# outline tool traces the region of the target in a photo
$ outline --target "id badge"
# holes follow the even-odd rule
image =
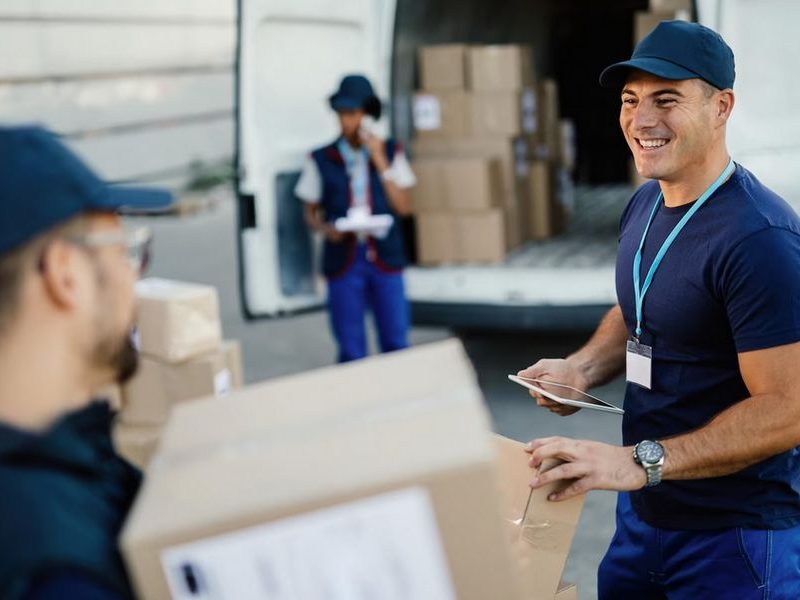
[[[626,360],[626,380],[647,389],[651,389],[652,353],[652,347],[638,342],[632,339],[627,341]]]

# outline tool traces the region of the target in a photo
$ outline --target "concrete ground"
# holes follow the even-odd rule
[[[273,320],[245,322],[240,314],[237,279],[234,206],[229,200],[215,204],[212,210],[190,216],[137,219],[137,223],[145,222],[155,233],[153,266],[148,274],[211,284],[219,289],[225,337],[239,339],[243,346],[246,381],[251,382],[328,365],[334,361],[335,352],[324,311]],[[497,432],[522,441],[548,435],[563,435],[618,443],[620,438],[620,416],[585,410],[564,419],[536,406],[523,390],[506,379],[506,375],[545,357],[560,357],[577,348],[591,332],[584,335],[532,335],[461,333],[461,337],[476,369]],[[578,584],[580,599],[595,599],[596,570],[613,532],[613,508],[616,494],[608,492],[593,492],[588,495],[564,578]],[[412,344],[422,344],[455,335],[450,331],[434,328],[413,328]],[[596,391],[597,396],[621,405],[624,384],[620,380]]]

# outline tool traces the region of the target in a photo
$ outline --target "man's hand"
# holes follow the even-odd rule
[[[595,489],[626,491],[636,490],[646,486],[647,478],[644,469],[633,460],[632,447],[622,447],[594,441],[578,440],[561,437],[549,437],[531,441],[528,445],[527,451],[531,454],[530,465],[537,469],[545,459],[557,459],[565,462],[537,476],[530,485],[535,489],[557,480],[575,480],[570,486],[560,492],[551,494],[549,499],[555,501],[565,500]]]
[[[567,359],[542,359],[526,369],[518,372],[519,377],[545,380],[568,385],[582,391],[586,391],[589,387],[586,380],[578,368]],[[545,397],[531,389],[530,394],[536,401],[538,405],[548,408],[552,412],[561,416],[567,416],[577,412],[581,408],[561,404]]]
[[[332,223],[323,223],[320,229],[324,234],[327,240],[333,243],[339,243],[343,241],[345,236],[345,233],[338,231]]]
[[[370,158],[378,171],[382,172],[389,168],[389,162],[386,155],[384,142],[379,136],[362,131],[360,134],[361,136],[362,143],[368,150]]]

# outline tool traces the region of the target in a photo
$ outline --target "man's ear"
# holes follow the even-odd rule
[[[716,115],[717,119],[721,121],[721,124],[725,124],[730,117],[735,103],[735,96],[733,90],[727,89],[717,93],[716,104],[717,113]]]
[[[78,296],[77,271],[79,257],[77,249],[63,240],[54,240],[47,245],[42,254],[40,268],[44,289],[49,299],[60,309],[70,309],[76,305]]]

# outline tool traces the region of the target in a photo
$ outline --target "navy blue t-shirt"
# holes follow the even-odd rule
[[[717,414],[750,395],[738,368],[737,353],[773,347],[800,341],[800,219],[789,205],[759,182],[750,172],[738,165],[732,177],[716,191],[684,227],[665,256],[645,297],[641,342],[653,347],[652,390],[628,383],[626,391],[623,422],[623,442],[628,446],[644,439],[662,439],[702,427]],[[796,448],[727,476],[701,480],[669,481],[630,494],[633,507],[649,525],[668,529],[763,528],[786,528],[800,523],[800,449]],[[632,270],[633,259],[660,187],[652,180],[637,190],[622,215],[616,274],[617,297],[630,334],[636,326]],[[663,241],[693,204],[670,208],[660,203],[643,248],[641,275],[642,281]],[[746,438],[733,442],[747,444]]]

